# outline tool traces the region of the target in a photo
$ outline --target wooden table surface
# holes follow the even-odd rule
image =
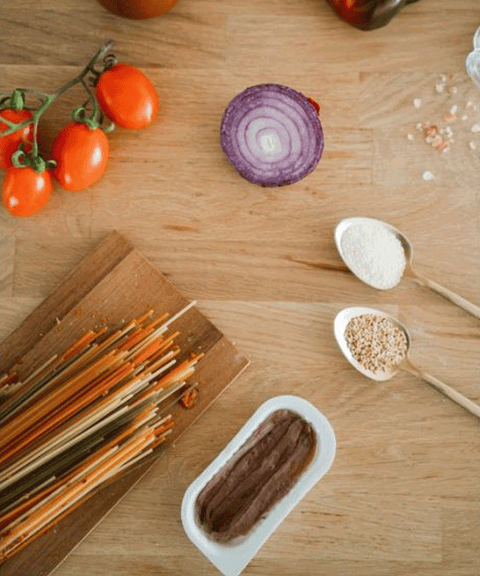
[[[331,471],[297,506],[244,571],[244,575],[408,576],[474,576],[479,574],[479,420],[416,378],[404,372],[385,383],[373,383],[354,371],[338,351],[332,332],[333,316],[346,305],[366,305],[392,312],[405,321],[413,335],[412,360],[478,403],[480,353],[478,320],[426,289],[406,280],[388,293],[371,290],[346,271],[333,242],[333,228],[344,216],[361,215],[384,219],[405,232],[414,245],[417,270],[479,305],[479,133],[471,130],[478,121],[479,91],[464,71],[478,19],[477,0],[423,0],[404,9],[386,28],[364,33],[342,22],[324,0],[183,0],[165,17],[134,22],[110,14],[93,0],[1,0],[0,87],[2,94],[18,86],[53,90],[75,75],[106,39],[115,38],[117,56],[142,68],[156,85],[162,107],[159,122],[139,134],[118,129],[110,136],[111,158],[104,179],[82,194],[57,190],[47,208],[33,217],[17,220],[1,208],[1,338],[5,338],[112,229],[120,231],[251,359],[251,365],[176,444],[167,461],[161,460],[55,571],[55,576],[105,576],[214,575],[219,573],[184,536],[179,511],[184,491],[263,401],[278,394],[297,394],[313,402],[329,419],[337,436],[337,455]],[[301,182],[281,189],[263,189],[238,177],[219,147],[219,125],[225,105],[243,88],[268,81],[288,85],[320,101],[326,148],[317,170]],[[46,115],[42,128],[45,150],[82,95],[72,89]],[[443,154],[425,142],[415,123],[425,121],[452,128],[451,152]],[[445,74],[443,93],[434,89]],[[457,118],[444,120],[454,105]],[[422,178],[425,171],[433,173],[432,181]]]

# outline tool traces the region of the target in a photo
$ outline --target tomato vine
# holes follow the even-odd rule
[[[100,127],[107,133],[115,127],[112,122],[104,125],[105,117],[99,105],[93,89],[102,73],[116,64],[116,59],[114,55],[109,53],[114,43],[112,39],[103,44],[93,57],[78,75],[52,93],[26,88],[17,88],[7,95],[0,95],[0,122],[7,126],[6,130],[2,131],[1,136],[4,137],[14,133],[29,125],[33,126],[33,138],[31,144],[31,149],[28,153],[24,150],[25,146],[23,142],[12,156],[12,165],[17,168],[32,167],[36,172],[41,173],[46,169],[54,169],[57,163],[53,160],[44,160],[39,154],[37,137],[40,118],[51,105],[63,94],[78,84],[82,85],[87,93],[87,100],[72,111],[72,117],[75,122],[85,123],[92,131]],[[17,123],[1,115],[2,110],[11,109],[18,111],[25,108],[32,112],[32,117]],[[26,106],[26,97],[35,97],[40,101],[40,105],[32,108]]]

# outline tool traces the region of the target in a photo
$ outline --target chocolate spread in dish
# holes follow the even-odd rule
[[[315,452],[316,444],[316,436],[312,426],[299,415],[291,411],[282,409],[275,412],[266,419],[232,458],[210,481],[198,496],[196,503],[196,512],[199,521],[211,538],[219,542],[227,542],[239,536],[246,535],[259,520],[282,498],[289,492],[311,460]]]

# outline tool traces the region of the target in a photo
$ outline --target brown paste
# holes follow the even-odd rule
[[[313,457],[316,447],[316,436],[312,426],[299,415],[291,411],[283,409],[275,412],[266,419],[232,458],[210,481],[198,496],[196,503],[196,512],[199,521],[211,538],[219,542],[227,542],[239,536],[246,535],[259,520],[282,498],[289,492]]]

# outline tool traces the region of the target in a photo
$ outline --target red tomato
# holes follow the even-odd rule
[[[41,173],[37,172],[30,167],[24,167],[20,168],[12,167],[8,169],[2,185],[2,201],[8,211],[15,216],[28,216],[33,214],[40,210],[48,201],[51,195],[53,187],[52,177],[50,171],[45,170]]]
[[[11,159],[12,155],[16,152],[19,146],[23,142],[33,142],[33,124],[30,124],[8,135],[0,137],[0,169],[7,169],[13,166]],[[32,113],[26,109],[16,110],[10,108],[6,108],[0,112],[0,118],[4,118],[12,122],[19,123],[32,118]],[[9,128],[8,125],[0,121],[0,134]]]
[[[127,64],[119,63],[108,69],[100,76],[96,88],[96,95],[100,105],[105,114],[117,125],[129,129],[140,129],[146,127],[156,119],[158,110],[158,99],[153,86],[148,78],[138,69]]]
[[[89,187],[101,177],[105,170],[109,153],[109,143],[106,134],[99,128],[92,130],[83,123],[74,122],[63,128],[56,137],[52,147],[52,159],[56,161],[57,165],[53,172],[55,178],[63,188],[72,191],[77,191]]]
[[[118,15],[134,19],[142,19],[151,18],[165,13],[175,6],[179,0],[135,0],[133,3],[132,0],[98,0],[101,5],[102,5],[112,12]]]

